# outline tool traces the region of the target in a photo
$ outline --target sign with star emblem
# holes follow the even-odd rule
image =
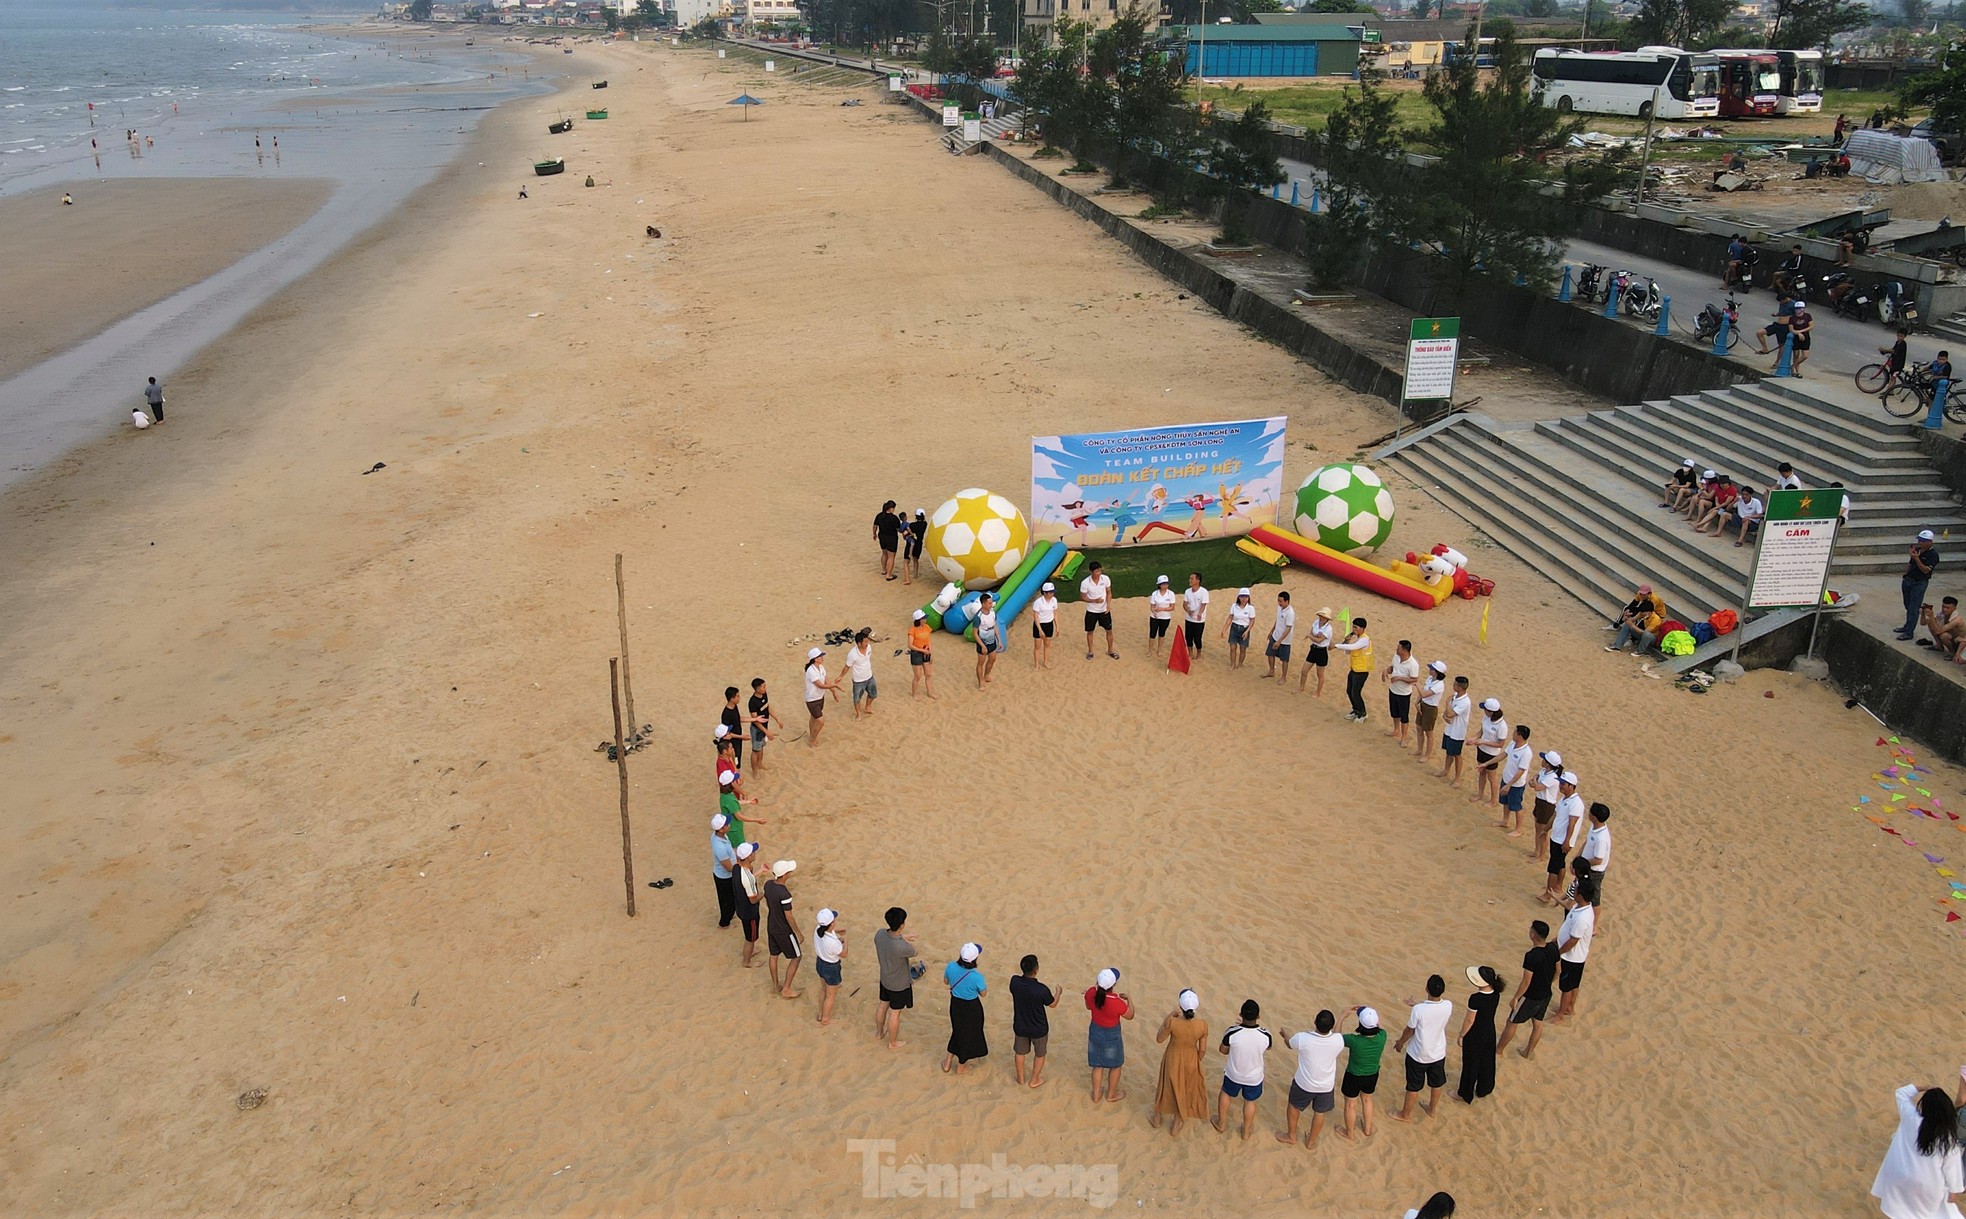
[[[1747,608],[1813,607],[1821,604],[1845,493],[1836,487],[1770,491],[1759,536],[1747,602]]]
[[[1403,396],[1407,401],[1452,400],[1458,360],[1459,318],[1417,318],[1411,324],[1406,360]]]

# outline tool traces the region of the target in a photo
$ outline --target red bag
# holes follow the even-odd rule
[[[1740,624],[1736,610],[1724,608],[1713,613],[1708,620],[1708,624],[1712,627],[1716,637],[1731,633]]]
[[[1667,620],[1656,629],[1655,634],[1657,638],[1662,639],[1667,635],[1675,631],[1684,631],[1688,628],[1682,623],[1676,620]]]

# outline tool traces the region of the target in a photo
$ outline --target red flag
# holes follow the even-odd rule
[[[1173,641],[1166,668],[1186,674],[1190,673],[1190,658],[1185,643],[1184,632],[1170,632]]]

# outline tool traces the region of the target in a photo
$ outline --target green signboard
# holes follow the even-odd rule
[[[1826,582],[1845,492],[1837,487],[1770,491],[1759,537],[1746,605],[1750,609],[1820,606]]]
[[[1403,396],[1407,401],[1451,400],[1458,362],[1459,317],[1451,318],[1417,318],[1411,324],[1407,349]]]

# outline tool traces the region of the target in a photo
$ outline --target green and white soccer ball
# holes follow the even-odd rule
[[[995,588],[1019,566],[1030,547],[1030,529],[1022,513],[1009,500],[979,487],[962,490],[931,513],[924,547],[934,569],[945,579],[971,591]]]
[[[1350,463],[1333,463],[1314,470],[1300,485],[1296,494],[1295,531],[1329,548],[1348,553],[1373,551],[1390,535],[1395,513],[1392,496],[1378,475],[1366,466]]]

